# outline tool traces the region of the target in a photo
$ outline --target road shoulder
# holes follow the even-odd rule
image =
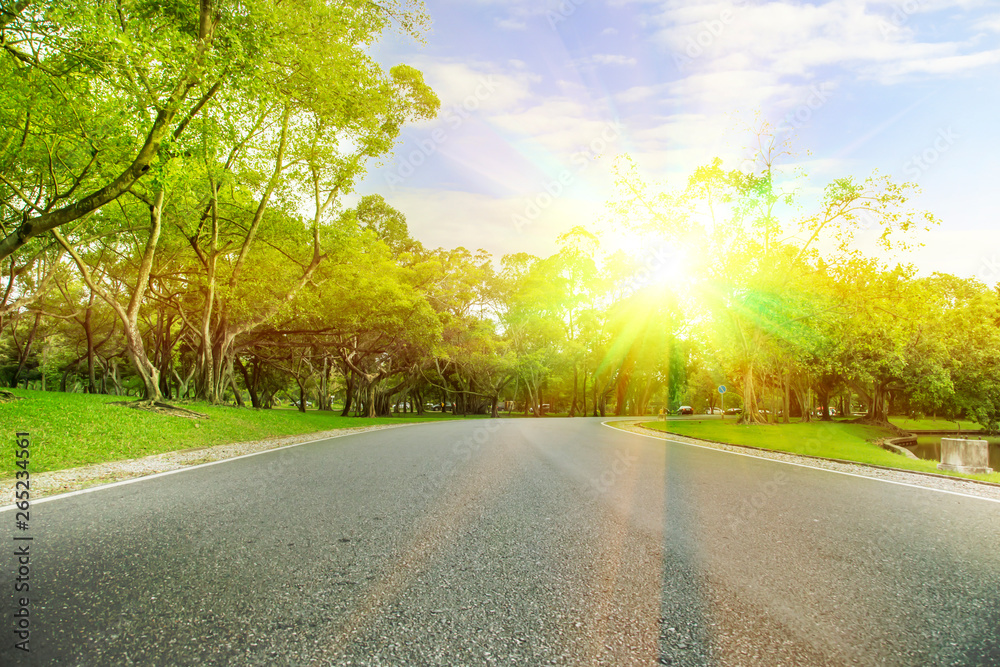
[[[413,424],[406,423],[347,428],[279,437],[162,453],[141,458],[107,462],[69,469],[31,474],[31,494],[34,499],[82,490],[97,486],[139,478],[203,464],[216,462],[304,443],[378,430],[398,428]],[[0,480],[0,505],[4,505],[8,499],[13,502],[16,480],[12,478]]]

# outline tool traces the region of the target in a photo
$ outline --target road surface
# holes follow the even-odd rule
[[[1000,504],[642,437],[610,428],[592,418],[445,421],[312,443],[34,505],[31,511],[30,654],[14,649],[14,512],[0,512],[5,527],[2,665],[874,665],[1000,665]]]

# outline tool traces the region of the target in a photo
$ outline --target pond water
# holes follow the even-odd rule
[[[940,446],[941,436],[919,436],[917,439],[917,445],[906,447],[911,451],[919,458],[929,460],[940,461]],[[996,471],[1000,470],[1000,437],[990,437],[985,438],[989,443],[989,465]]]

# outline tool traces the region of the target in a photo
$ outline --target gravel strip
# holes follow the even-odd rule
[[[670,440],[682,443],[713,448],[768,459],[776,460],[862,476],[986,498],[1000,501],[1000,486],[985,484],[959,478],[947,478],[907,471],[880,468],[859,464],[854,464],[801,456],[773,450],[761,450],[698,439],[667,433]],[[664,435],[664,432],[639,426],[639,422],[607,422],[611,426],[644,435]]]
[[[237,443],[168,452],[135,459],[130,459],[90,465],[71,469],[30,474],[32,499],[79,490],[90,487],[174,470],[189,466],[227,459],[304,442],[385,429],[398,428],[410,424],[391,424],[339,429]],[[13,502],[16,479],[0,480],[0,505],[7,499]]]

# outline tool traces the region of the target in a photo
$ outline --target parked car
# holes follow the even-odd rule
[[[723,414],[723,410],[720,408],[717,407],[713,408],[707,408],[705,414]]]
[[[680,406],[678,409],[677,414],[682,415],[694,415],[694,409],[690,406]]]
[[[742,414],[742,408],[736,407],[737,408],[732,408],[726,409],[725,414],[730,415],[737,415]]]

